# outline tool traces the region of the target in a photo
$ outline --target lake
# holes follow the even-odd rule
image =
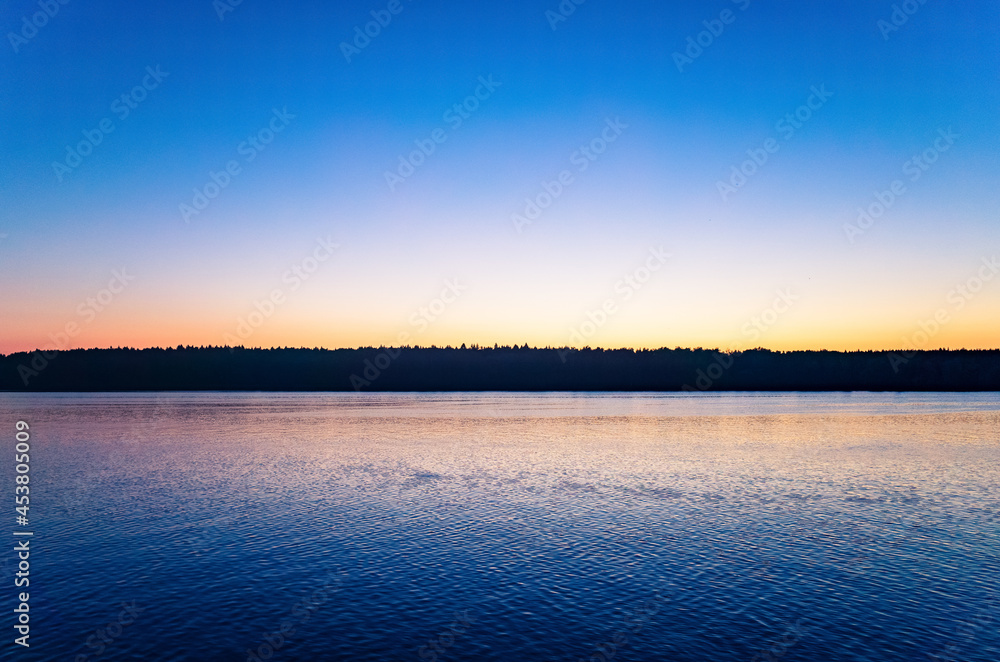
[[[31,435],[31,589],[14,589],[14,538],[3,561],[4,604],[14,605],[18,590],[30,590],[31,648],[14,646],[13,615],[8,611],[4,659],[47,660],[567,660],[839,660],[1000,660],[1000,394],[994,393],[605,393],[269,394],[252,393],[0,394],[0,415],[8,450],[5,483],[13,496],[15,421],[28,421]]]

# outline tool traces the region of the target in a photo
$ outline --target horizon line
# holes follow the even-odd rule
[[[309,347],[273,346],[269,347],[236,345],[191,345],[134,347],[124,346],[61,348],[23,350],[0,354],[1,359],[23,354],[27,355],[79,351],[176,351],[199,350],[286,351],[324,351],[328,352],[396,349],[401,350],[439,350],[462,351],[508,350],[549,351],[620,351],[643,352],[670,351],[706,351],[729,355],[752,351],[785,354],[807,352],[822,352],[846,354],[854,353],[947,352],[985,352],[1000,351],[1000,347],[972,348],[968,347],[908,348],[904,347],[873,349],[834,350],[823,348],[795,349],[778,350],[762,346],[746,348],[722,349],[718,347],[667,347],[614,347],[588,346],[580,347],[556,346],[503,345],[496,343],[492,346],[475,343],[463,343],[459,346],[447,345],[372,345],[352,347]]]

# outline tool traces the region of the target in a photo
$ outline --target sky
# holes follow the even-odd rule
[[[700,1],[514,0],[469,3],[423,0],[268,3],[257,0],[180,1],[161,5],[118,1],[5,0],[0,17],[0,354],[42,348],[202,345],[345,347],[392,345],[491,345],[812,349],[997,348],[1000,325],[1000,4],[991,1]]]

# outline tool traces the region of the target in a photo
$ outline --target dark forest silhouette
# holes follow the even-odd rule
[[[634,391],[777,390],[1000,391],[1000,350],[870,351],[841,352],[825,351],[779,352],[757,349],[729,353],[706,349],[568,349],[515,347],[472,348],[457,348],[261,349],[218,347],[190,347],[138,349],[121,348],[17,353],[0,357],[0,391],[126,391],[195,390],[292,391]]]

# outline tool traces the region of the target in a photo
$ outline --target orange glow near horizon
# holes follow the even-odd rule
[[[586,318],[576,325],[575,332],[519,333],[515,330],[489,333],[472,326],[465,329],[429,328],[423,333],[405,323],[394,330],[383,329],[371,332],[341,327],[337,333],[307,328],[296,329],[271,321],[243,339],[237,333],[238,325],[235,320],[221,332],[182,326],[126,324],[116,328],[112,322],[90,328],[80,327],[72,338],[65,331],[67,325],[55,326],[56,331],[41,337],[22,327],[0,341],[0,355],[36,350],[128,347],[140,349],[154,347],[243,345],[247,347],[317,347],[329,349],[375,346],[444,346],[478,345],[483,347],[521,345],[526,343],[531,347],[589,347],[646,349],[669,348],[705,348],[735,351],[761,347],[776,351],[828,350],[835,351],[918,349],[1000,349],[995,330],[1000,327],[1000,319],[985,317],[977,323],[957,322],[940,328],[936,334],[928,335],[924,330],[934,327],[922,319],[909,326],[885,323],[877,329],[841,328],[773,328],[757,335],[741,334],[739,326],[728,333],[678,331],[670,334],[638,333],[628,329],[604,329],[587,339],[582,334],[589,329]]]

